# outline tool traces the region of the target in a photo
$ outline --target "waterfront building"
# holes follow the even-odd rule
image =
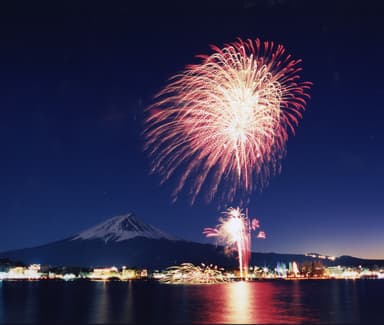
[[[123,266],[121,278],[124,280],[136,279],[135,278],[137,277],[136,272],[136,270],[132,269],[127,269],[124,267]]]
[[[87,276],[91,279],[100,280],[106,280],[111,278],[115,278],[115,277],[119,278],[122,276],[121,275],[117,268],[113,266],[114,267],[104,268],[96,268]]]
[[[26,279],[35,280],[40,279],[41,275],[40,270],[40,265],[38,264],[33,264],[28,267],[28,268],[20,266],[10,268],[6,276],[7,279]]]

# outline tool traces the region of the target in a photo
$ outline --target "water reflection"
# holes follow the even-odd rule
[[[196,288],[189,298],[190,304],[197,305],[201,307],[197,313],[194,314],[189,317],[199,323],[227,323],[236,324],[277,323],[292,323],[309,322],[313,320],[312,314],[310,308],[306,307],[301,304],[301,291],[299,285],[289,282],[261,282],[240,282],[225,284],[212,285],[209,290],[205,287]]]
[[[131,323],[135,322],[134,303],[132,284],[132,281],[124,282],[108,282],[103,281],[99,282],[92,282],[93,287],[94,287],[90,297],[90,305],[87,323],[109,323],[114,322]]]
[[[133,292],[132,285],[132,281],[129,281],[127,291],[127,297],[125,301],[124,299],[124,302],[126,305],[124,316],[124,323],[132,323],[134,320],[134,312],[133,295],[132,290]]]
[[[106,290],[108,284],[104,281],[100,282],[94,282],[90,283],[94,286],[93,298],[92,303],[90,310],[88,323],[104,323],[108,322],[108,299]]]
[[[0,282],[0,323],[4,323],[4,319],[3,302],[3,288],[2,283],[3,283],[1,279]]]
[[[53,282],[0,282],[0,323],[33,323],[38,322],[47,323],[63,321],[67,323],[156,323],[160,322],[171,323],[270,324],[285,323],[379,323],[382,308],[380,298],[384,289],[384,281],[345,281],[341,280],[295,281],[260,281],[251,282],[237,282],[224,284],[202,285],[166,285],[155,282],[75,282],[71,283]]]
[[[38,322],[38,311],[40,310],[39,305],[40,301],[37,296],[39,291],[35,289],[39,286],[39,282],[27,282],[27,291],[25,307],[28,314],[28,318],[32,320],[31,321],[35,323]]]
[[[251,286],[246,282],[238,282],[231,285],[227,287],[226,300],[226,308],[225,308],[228,312],[226,316],[225,323],[240,323],[244,324],[249,323],[258,323],[257,314],[257,309],[251,308],[254,304],[253,300],[253,296],[251,292]]]
[[[359,322],[359,306],[358,297],[356,289],[356,280],[341,280],[339,281],[334,281],[330,282],[330,294],[330,298],[327,303],[320,305],[320,316],[319,318],[327,322],[334,323],[340,323],[344,322],[349,323],[354,323]]]

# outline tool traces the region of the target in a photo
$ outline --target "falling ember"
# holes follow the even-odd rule
[[[222,48],[211,46],[213,53],[209,55],[198,55],[202,63],[188,65],[183,72],[173,77],[165,88],[156,95],[156,102],[148,108],[144,133],[146,141],[145,148],[152,160],[151,171],[161,173],[163,182],[175,174],[179,177],[173,196],[175,200],[180,191],[190,182],[192,203],[205,185],[209,202],[217,195],[219,187],[222,198],[230,202],[238,195],[246,194],[246,199],[257,186],[261,189],[267,184],[270,176],[279,172],[289,132],[293,133],[302,117],[311,83],[300,81],[300,60],[293,60],[282,45],[277,45],[273,42],[262,42],[258,39],[244,41],[239,39],[235,42],[227,44]]]
[[[251,254],[251,231],[259,228],[259,222],[256,218],[250,222],[247,215],[243,214],[240,208],[230,208],[224,213],[224,217],[219,218],[219,225],[214,228],[205,228],[203,232],[207,237],[217,237],[219,242],[229,247],[234,247],[238,254],[240,278],[247,278],[248,267]],[[257,238],[266,238],[264,231],[260,231]]]

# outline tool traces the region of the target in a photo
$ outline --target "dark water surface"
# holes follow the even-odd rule
[[[349,323],[384,323],[384,280],[308,280],[296,281],[272,280],[270,281],[244,282],[209,285],[167,285],[149,281],[115,282],[102,282],[80,281],[71,282],[57,281],[6,281],[0,282],[0,323],[108,323],[233,323]]]

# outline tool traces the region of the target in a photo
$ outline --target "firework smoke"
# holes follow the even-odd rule
[[[188,65],[184,71],[170,79],[169,84],[156,95],[156,102],[148,108],[144,134],[146,141],[145,149],[152,159],[151,171],[161,173],[163,183],[175,173],[179,179],[177,185],[172,195],[174,200],[189,180],[191,184],[191,199],[192,203],[205,185],[207,194],[206,198],[209,202],[216,196],[219,188],[223,199],[230,203],[239,195],[248,199],[250,193],[257,188],[261,189],[267,184],[270,177],[280,171],[281,160],[284,156],[289,129],[292,133],[302,117],[311,83],[299,81],[300,60],[293,60],[285,51],[284,46],[265,41],[239,40],[221,47],[211,46],[213,53],[209,55],[198,55],[202,63]]]

